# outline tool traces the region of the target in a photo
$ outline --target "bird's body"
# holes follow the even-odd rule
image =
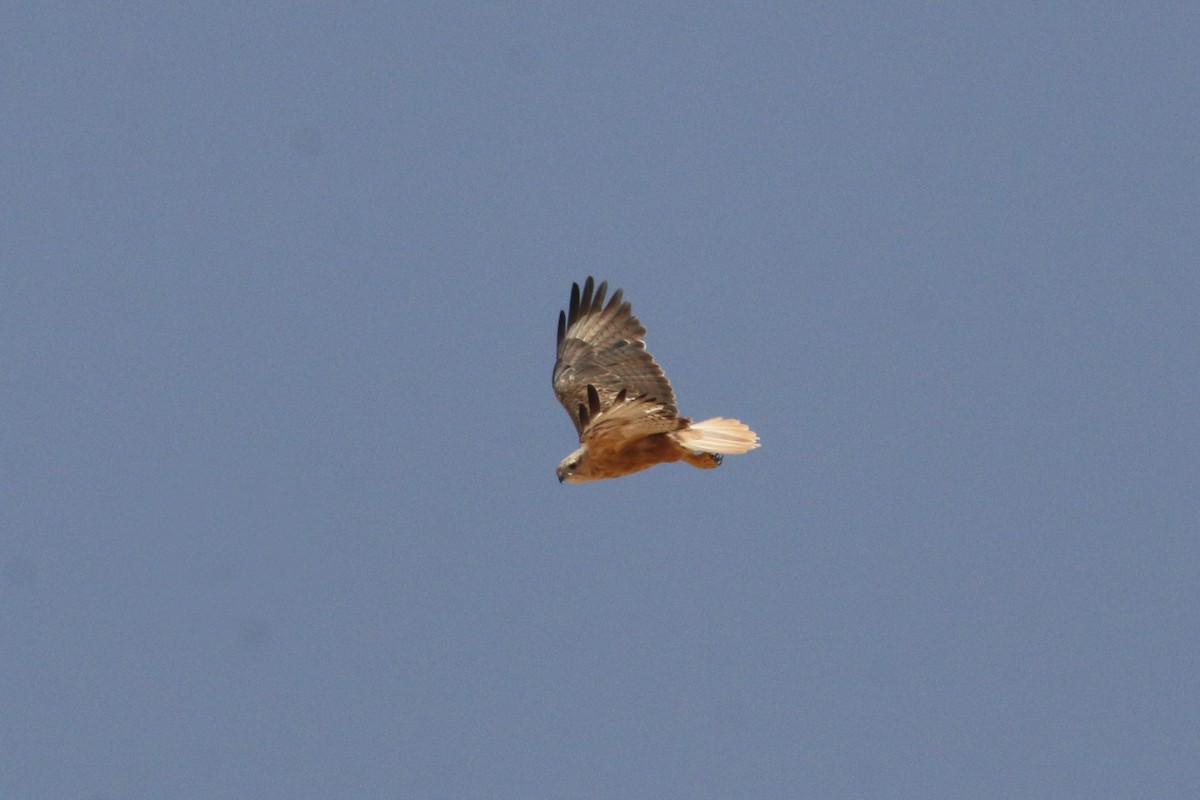
[[[575,424],[580,436],[580,447],[560,464],[557,473],[560,481],[579,482],[624,476],[657,464],[684,460],[696,467],[708,469],[719,465],[723,454],[743,453],[758,446],[757,436],[739,421],[714,418],[697,424],[678,414],[671,385],[644,345],[645,330],[618,289],[606,304],[607,283],[596,286],[589,276],[582,289],[574,283],[568,312],[559,312],[557,358],[552,379],[555,392]]]

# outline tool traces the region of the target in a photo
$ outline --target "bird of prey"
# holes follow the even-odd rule
[[[673,391],[662,369],[648,352],[643,339],[646,330],[632,313],[630,302],[622,302],[622,290],[618,289],[606,303],[607,282],[595,286],[592,276],[587,278],[582,289],[576,282],[572,287],[569,310],[558,315],[557,358],[552,377],[554,392],[571,417],[579,434],[580,447],[563,460],[556,470],[559,481],[575,483],[624,476],[658,464],[682,460],[703,470],[720,466],[724,454],[741,454],[759,446],[757,435],[740,421],[717,417],[697,423],[679,415]]]

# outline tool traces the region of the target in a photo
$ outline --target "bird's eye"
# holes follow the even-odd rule
[[[568,469],[573,471],[577,468],[578,464],[578,462],[574,461],[568,463]]]

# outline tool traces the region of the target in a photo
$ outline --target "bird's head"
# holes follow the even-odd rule
[[[577,483],[590,480],[589,472],[588,451],[587,445],[583,445],[565,458],[555,470],[560,483],[565,482]]]

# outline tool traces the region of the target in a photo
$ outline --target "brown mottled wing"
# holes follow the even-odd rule
[[[589,408],[584,419],[585,423],[580,438],[582,442],[595,446],[639,439],[654,434],[680,430],[690,423],[689,419],[665,412],[661,404],[644,396],[628,399],[624,390],[618,393],[611,404],[604,409],[599,409],[600,402],[594,386],[588,385]]]
[[[591,421],[618,402],[643,398],[654,401],[658,408],[652,413],[663,424],[678,417],[674,395],[669,382],[646,348],[643,340],[645,329],[631,311],[630,303],[622,301],[622,290],[618,289],[605,304],[607,285],[604,281],[597,288],[590,276],[580,290],[579,284],[573,284],[568,312],[559,312],[557,358],[553,374],[553,387],[558,398],[571,417],[581,437]],[[599,413],[592,409],[589,400],[598,400]],[[588,386],[594,387],[595,397],[589,398]]]

